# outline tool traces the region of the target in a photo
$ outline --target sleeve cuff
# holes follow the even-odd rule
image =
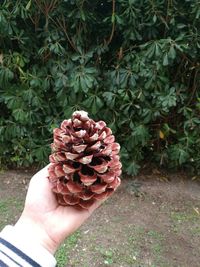
[[[14,246],[20,250],[36,262],[42,267],[55,267],[56,265],[56,261],[53,255],[47,250],[39,244],[38,244],[32,240],[25,236],[23,236],[23,234],[20,230],[20,232],[13,226],[8,225],[4,228],[0,234],[0,237],[7,241]]]

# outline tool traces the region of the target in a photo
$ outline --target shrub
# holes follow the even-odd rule
[[[200,81],[199,77],[200,69],[200,6],[199,1],[191,0],[179,1],[149,0],[107,0],[103,1],[71,0],[23,0],[19,1],[5,0],[0,4],[0,106],[1,113],[0,122],[0,158],[1,164],[7,164],[27,166],[35,163],[43,164],[48,161],[49,145],[52,139],[52,129],[57,126],[64,118],[68,118],[75,109],[86,109],[94,119],[102,119],[106,121],[116,135],[122,147],[122,156],[125,171],[130,174],[136,174],[142,161],[151,161],[161,165],[175,168],[182,167],[195,171],[200,171]]]

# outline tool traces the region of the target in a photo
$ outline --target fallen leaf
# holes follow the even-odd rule
[[[199,216],[200,214],[198,207],[197,208],[193,207],[194,210]]]

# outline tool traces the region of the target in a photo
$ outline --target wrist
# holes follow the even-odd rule
[[[56,265],[56,261],[53,255],[43,246],[39,243],[34,241],[30,235],[28,237],[26,234],[21,228],[22,224],[21,223],[16,226],[7,225],[0,233],[0,237],[3,241],[8,242],[9,246],[5,245],[1,242],[1,249],[8,255],[12,255],[12,257],[16,258],[16,259],[20,266],[27,266],[27,262],[33,262],[30,264],[34,266],[38,265],[42,267],[55,267]]]
[[[41,246],[45,249],[52,254],[54,254],[56,251],[59,245],[51,238],[45,230],[45,227],[43,223],[39,221],[33,219],[23,214],[22,215],[15,225],[14,228],[15,230],[25,238],[30,242],[37,244]]]

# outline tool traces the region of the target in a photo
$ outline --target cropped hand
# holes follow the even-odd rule
[[[26,198],[24,210],[20,218],[16,224],[15,228],[21,231],[25,235],[26,235],[35,241],[39,243],[53,254],[57,249],[64,239],[71,234],[81,226],[84,222],[101,203],[100,201],[96,201],[88,210],[83,210],[77,209],[71,206],[64,206],[58,205],[57,200],[55,194],[51,191],[52,186],[48,179],[48,165],[32,177]]]

